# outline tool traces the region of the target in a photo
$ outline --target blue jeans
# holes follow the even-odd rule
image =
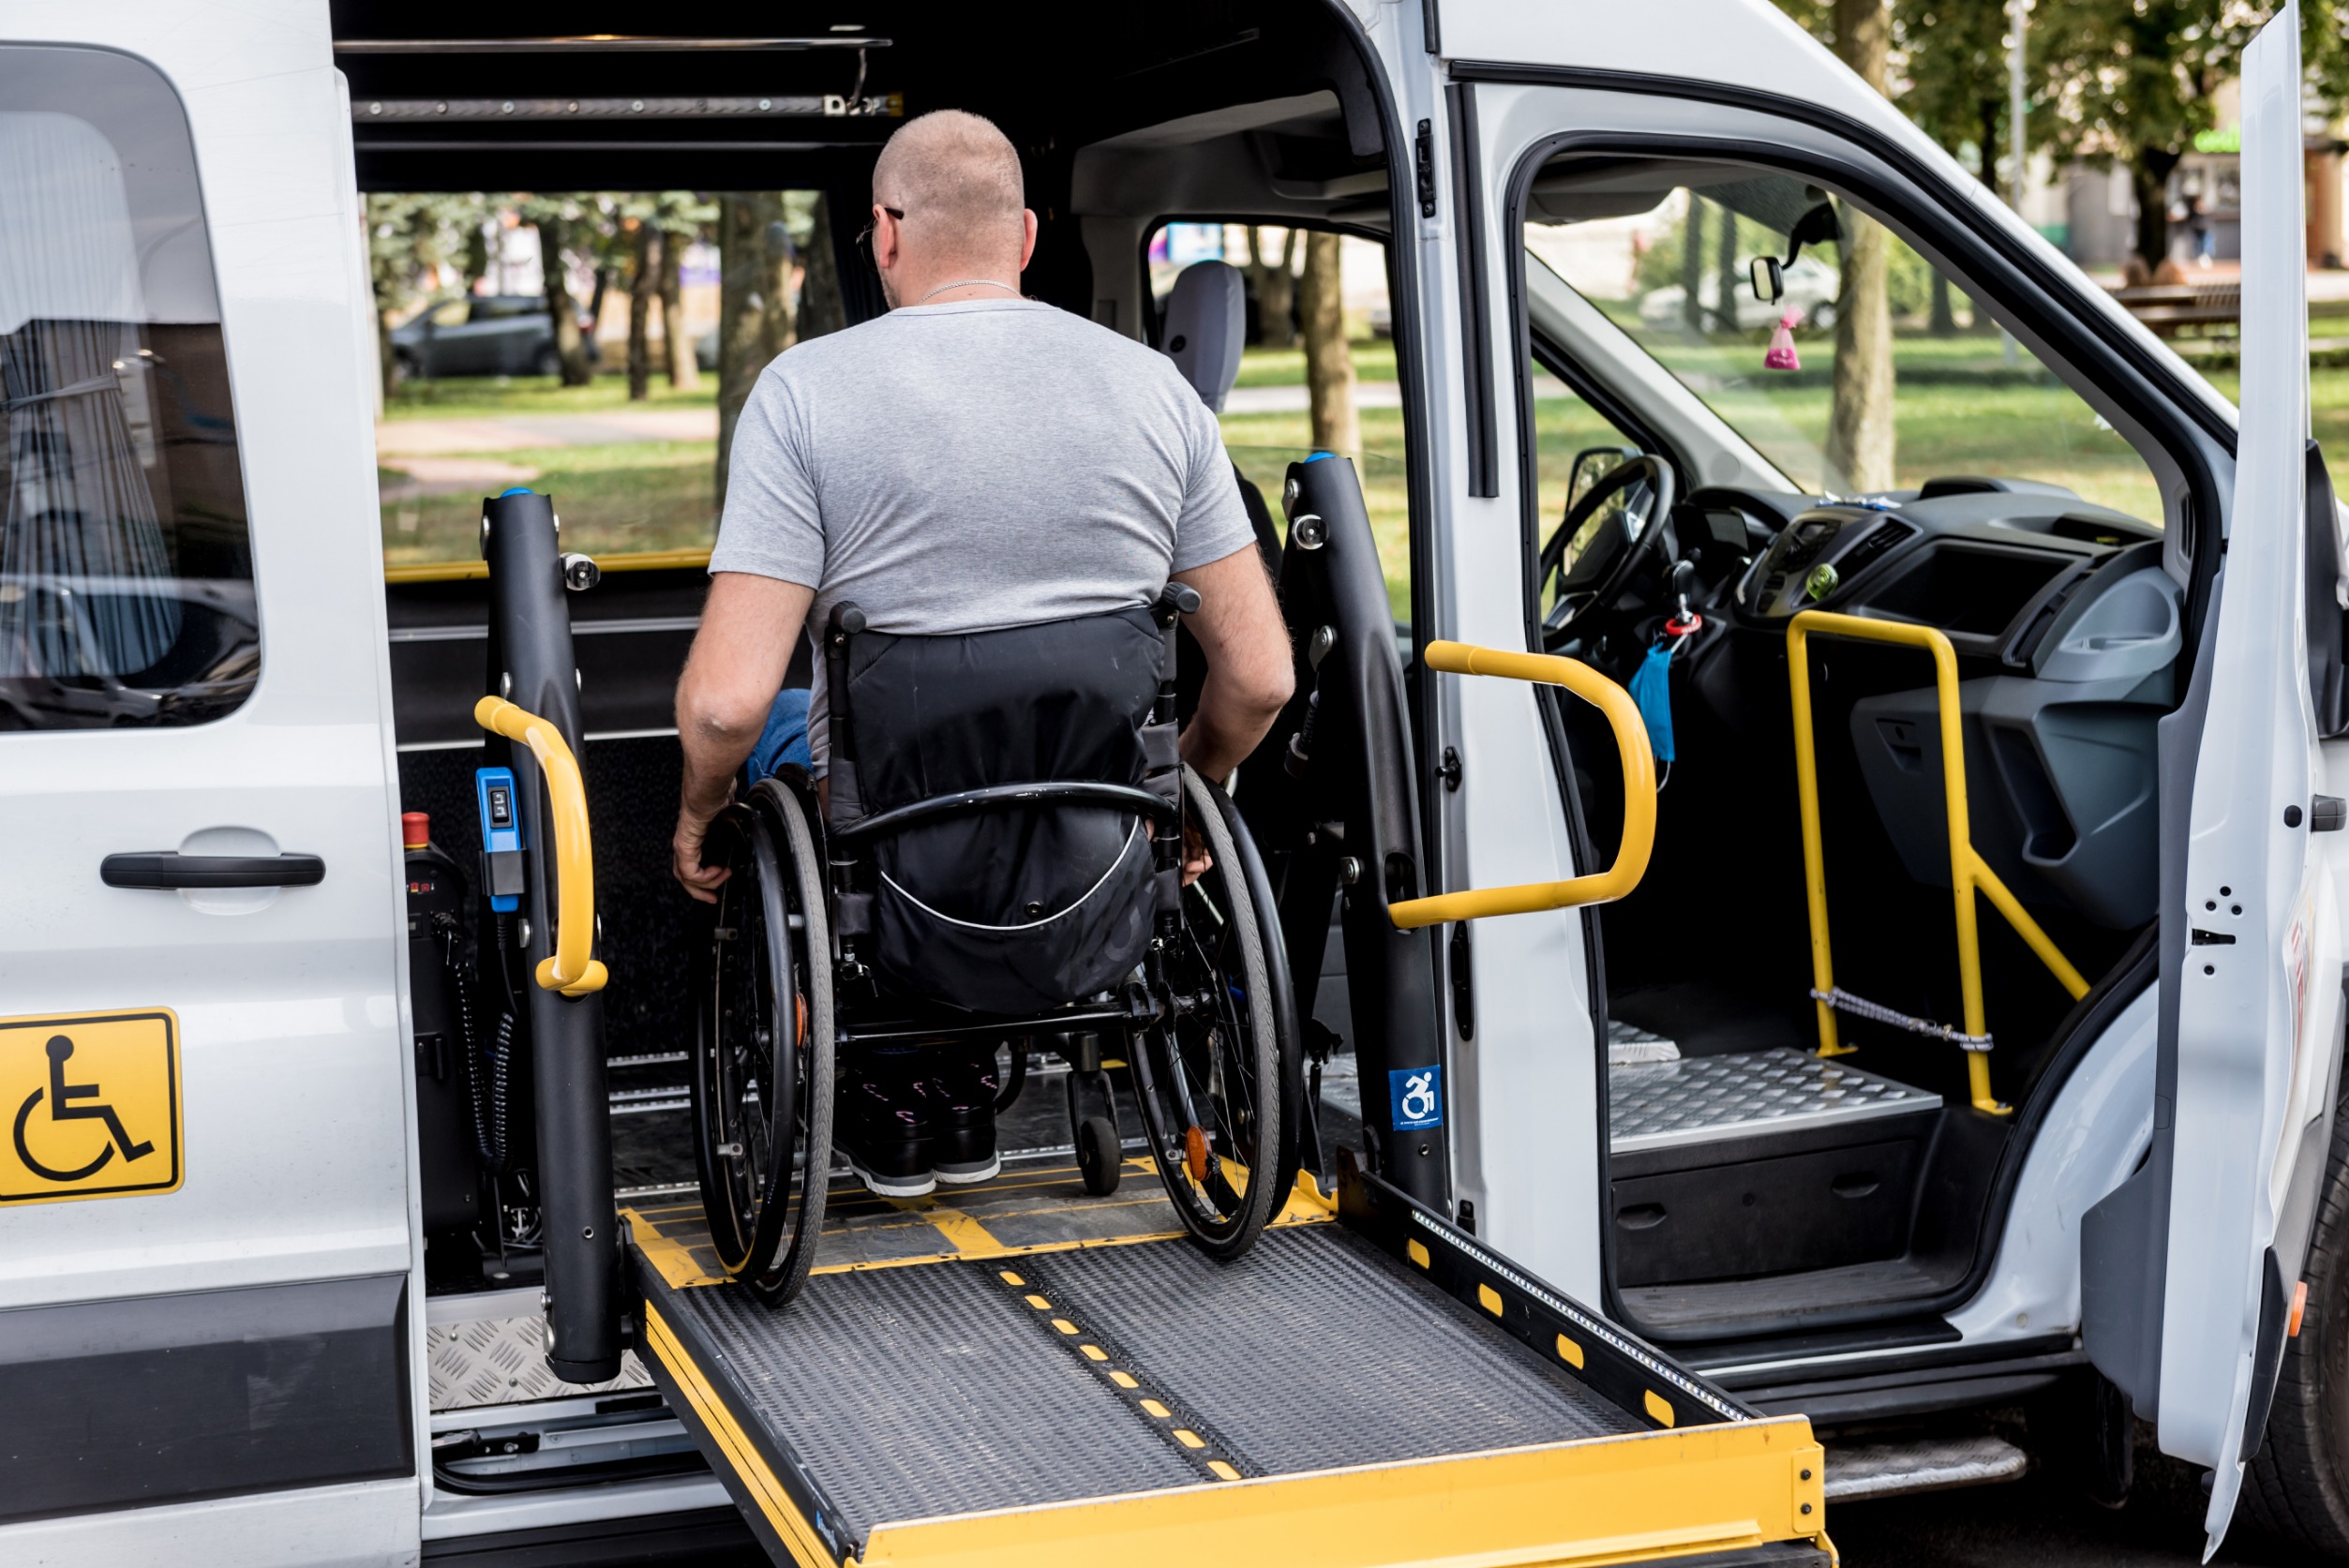
[[[762,735],[753,749],[743,769],[747,784],[774,775],[784,765],[792,763],[812,769],[812,752],[808,732],[812,692],[804,688],[786,688],[779,693],[770,711]]]

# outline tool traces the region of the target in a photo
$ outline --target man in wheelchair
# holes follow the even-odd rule
[[[1165,356],[1018,291],[1036,232],[1014,149],[987,120],[939,111],[902,127],[876,163],[869,242],[891,313],[792,348],[766,369],[741,414],[704,618],[677,695],[684,769],[673,869],[688,893],[718,907],[696,1093],[725,1104],[705,1114],[705,1186],[728,1188],[747,1272],[782,1280],[800,1247],[770,1266],[793,1166],[821,1172],[831,1143],[830,1046],[839,1042],[839,1142],[868,1187],[894,1198],[994,1174],[998,1043],[1160,1034],[1154,1108],[1210,1223],[1263,1217],[1263,1199],[1241,1205],[1208,1101],[1242,1074],[1205,1060],[1199,1095],[1188,1093],[1176,1014],[1197,1002],[1208,1055],[1243,1044],[1184,932],[1248,913],[1234,818],[1213,786],[1258,744],[1292,692],[1290,644],[1213,415]],[[785,750],[770,724],[793,650],[811,625],[822,645],[807,720],[810,769],[742,784],[745,758]],[[1181,610],[1209,665],[1194,715],[1174,736],[1172,652]],[[1268,990],[1259,951],[1253,971],[1225,991]],[[799,1232],[821,1180],[800,1178]]]

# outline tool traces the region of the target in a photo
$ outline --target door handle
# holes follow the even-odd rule
[[[291,853],[273,856],[193,856],[168,851],[110,854],[101,863],[100,877],[107,887],[171,890],[313,887],[322,880],[325,866],[319,856]]]

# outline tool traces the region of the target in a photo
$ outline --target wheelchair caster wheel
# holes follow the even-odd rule
[[[1075,1153],[1085,1191],[1092,1196],[1104,1196],[1115,1192],[1121,1176],[1122,1150],[1115,1127],[1108,1118],[1099,1115],[1086,1118],[1077,1129]]]

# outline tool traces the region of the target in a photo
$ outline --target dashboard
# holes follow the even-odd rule
[[[1931,481],[1919,489],[1850,499],[1698,489],[1673,512],[1674,537],[1709,582],[1707,629],[1689,651],[1687,690],[1731,731],[1772,710],[1783,691],[1786,623],[1812,608],[1938,628],[1957,652],[1973,843],[2025,903],[2068,909],[2107,929],[2132,930],[2151,918],[2158,893],[2156,723],[2173,705],[2183,637],[2182,591],[2162,568],[2162,530],[2051,485],[1960,476]],[[1916,651],[1828,638],[1812,651],[1837,678],[1818,689],[1821,745],[1848,746],[1880,821],[1910,876],[1923,885],[1949,886],[1938,695]]]
[[[1957,478],[1931,481],[1920,490],[1844,500],[1750,495],[1709,488],[1688,498],[1713,538],[1728,538],[1730,521],[1772,536],[1735,582],[1728,607],[1747,626],[1778,624],[1803,609],[1821,608],[1929,625],[1945,632],[1961,652],[2015,659],[2118,557],[2132,552],[2132,566],[2157,552],[2162,530],[2119,512],[2087,503],[2068,490],[2027,481]]]

